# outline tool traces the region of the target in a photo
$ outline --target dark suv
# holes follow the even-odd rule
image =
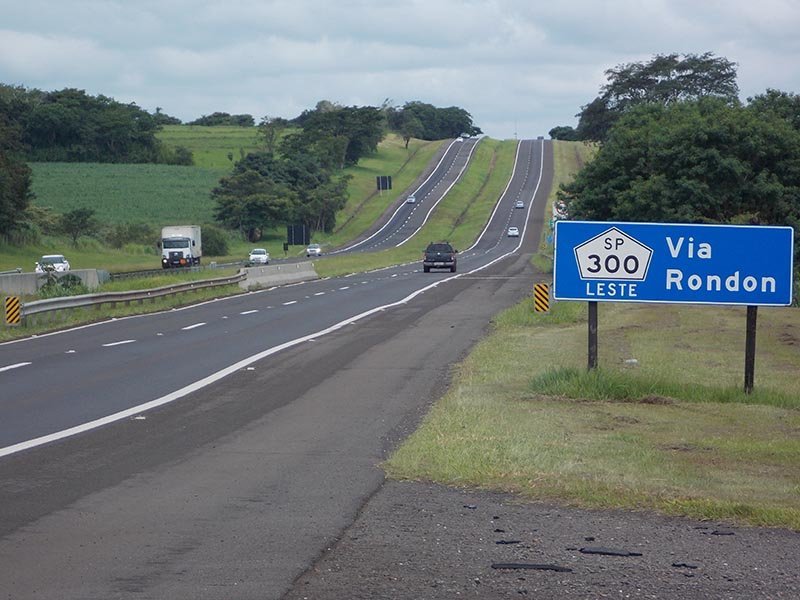
[[[456,257],[457,251],[448,242],[437,242],[429,244],[425,251],[423,262],[423,269],[425,273],[429,273],[431,268],[447,268],[452,272],[456,272],[457,266],[457,261]]]

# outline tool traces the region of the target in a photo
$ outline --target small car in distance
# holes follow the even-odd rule
[[[462,142],[464,141],[463,137],[460,136],[455,139],[456,142]]]
[[[66,258],[62,255],[43,255],[35,265],[35,273],[43,273],[50,270],[57,272],[66,272],[70,270],[70,265]]]
[[[524,209],[525,207],[524,201],[520,200],[517,200],[515,204],[515,209]]]
[[[266,249],[260,248],[255,248],[249,253],[248,261],[250,265],[258,265],[256,264],[268,265],[270,260],[270,256]]]
[[[306,256],[309,257],[314,256],[318,257],[322,255],[321,246],[318,244],[310,244],[306,249]]]
[[[520,233],[518,228],[513,226],[508,228],[507,232],[507,236],[510,237],[519,237]]]
[[[414,194],[411,194],[407,197],[406,202],[406,203],[410,204],[414,204],[416,203],[416,199]]]

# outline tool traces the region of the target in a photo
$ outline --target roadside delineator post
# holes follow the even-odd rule
[[[549,312],[549,284],[545,283],[536,283],[534,286],[534,308],[535,312]]]
[[[9,296],[4,299],[4,312],[6,324],[10,326],[20,326],[22,315],[22,307],[20,297],[16,296]]]

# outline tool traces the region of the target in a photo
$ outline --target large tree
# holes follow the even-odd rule
[[[800,226],[800,133],[787,119],[759,106],[743,107],[718,98],[705,98],[700,100],[666,105],[651,103],[632,108],[615,124],[594,160],[583,169],[572,183],[562,188],[561,197],[566,201],[570,217],[579,219],[666,222],[751,223]]]
[[[650,61],[626,63],[604,71],[608,81],[601,89],[598,97],[581,109],[577,130],[581,139],[603,141],[611,127],[623,114],[638,105],[652,103],[665,106],[678,102],[708,97],[717,97],[731,104],[738,103],[738,87],[736,81],[736,64],[723,57],[716,57],[712,52],[701,54],[677,54],[655,55]]]
[[[294,196],[288,187],[261,175],[257,170],[243,169],[221,180],[219,185],[212,190],[212,196],[217,202],[215,214],[217,220],[227,226],[238,230],[249,241],[254,242],[260,239],[263,229],[285,222]]]

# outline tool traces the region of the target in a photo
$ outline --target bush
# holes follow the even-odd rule
[[[157,236],[151,226],[145,223],[124,223],[122,224],[115,224],[105,231],[104,238],[109,245],[115,248],[121,248],[128,244],[152,244],[152,240]]]
[[[227,235],[225,231],[218,227],[213,225],[203,225],[201,229],[202,233],[203,254],[206,256],[226,256],[229,252],[229,248]]]

